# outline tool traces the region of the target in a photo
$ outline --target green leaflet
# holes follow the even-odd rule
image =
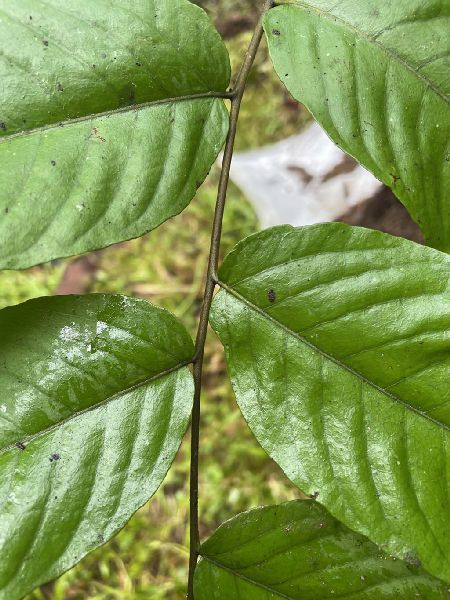
[[[280,598],[288,600],[321,600],[337,598],[376,600],[387,598],[406,600],[420,598],[435,599],[448,597],[447,586],[417,567],[382,554],[374,544],[341,524],[314,501],[298,500],[275,506],[259,508],[241,514],[222,525],[200,548],[202,558],[195,572],[195,600],[274,600]]]
[[[58,257],[76,254],[141,235],[183,210],[204,178],[222,146],[228,128],[228,115],[222,100],[214,96],[223,94],[229,82],[230,70],[226,48],[204,12],[185,0],[127,0],[113,4],[108,0],[69,0],[63,3],[56,0],[0,0],[0,245],[0,268],[22,268]]]
[[[392,188],[422,229],[428,242],[439,249],[450,251],[450,152],[448,143],[450,130],[450,85],[448,56],[450,52],[450,4],[431,0],[397,0],[393,3],[382,0],[342,0],[331,3],[327,0],[288,0],[266,14],[264,24],[271,56],[277,73],[294,97],[305,104],[334,141]]]
[[[300,489],[316,497],[336,518],[381,546],[385,552],[419,562],[433,575],[450,580],[450,536],[448,516],[450,377],[450,256],[382,233],[336,223],[294,229],[286,226],[266,230],[241,242],[227,257],[218,275],[224,289],[215,297],[210,320],[225,346],[231,378],[239,405],[258,441]]]
[[[0,357],[0,600],[17,600],[39,584],[54,578],[75,564],[87,553],[113,536],[139,507],[149,499],[160,485],[177,451],[189,420],[193,395],[192,375],[186,366],[193,354],[193,343],[182,325],[168,312],[136,299],[98,294],[85,296],[66,296],[37,299],[0,311],[1,348]]]

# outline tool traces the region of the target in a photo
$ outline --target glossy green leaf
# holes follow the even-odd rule
[[[450,251],[450,152],[449,145],[450,123],[450,35],[450,3],[432,0],[341,0],[334,2],[327,0],[282,0],[277,7],[266,14],[264,24],[272,59],[278,74],[294,97],[304,103],[334,141],[392,188],[421,228],[430,244],[442,250]]]
[[[281,598],[288,600],[322,600],[335,598],[377,600],[388,598],[402,600],[448,598],[447,586],[418,567],[382,554],[375,545],[361,535],[356,534],[340,523],[315,502],[307,500],[298,500],[275,506],[259,508],[241,514],[222,525],[200,548],[202,558],[195,572],[195,600],[273,600]]]
[[[227,132],[228,115],[222,100],[215,96],[223,94],[229,82],[229,59],[224,45],[204,12],[186,0],[123,0],[114,4],[109,0],[16,0],[0,0],[0,268],[21,268],[57,257],[75,254],[141,235],[157,226],[186,207],[218,154]]]
[[[144,301],[120,296],[90,295],[42,298],[0,311],[0,600],[16,600],[41,583],[56,577],[76,563],[87,553],[113,536],[139,507],[149,499],[161,483],[177,451],[188,424],[193,398],[192,376],[186,365],[193,354],[193,344],[185,329],[171,314]]]
[[[449,469],[450,375],[450,257],[436,250],[378,232],[336,223],[294,229],[287,226],[270,229],[244,240],[229,254],[218,275],[224,288],[214,299],[211,320],[225,347],[231,378],[240,408],[259,442],[301,490],[316,497],[336,518],[381,546],[386,552],[422,562],[426,569],[440,578],[450,579]]]

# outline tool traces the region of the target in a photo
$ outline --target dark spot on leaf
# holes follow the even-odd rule
[[[136,62],[136,64],[135,62],[136,66],[140,67],[141,66],[142,66],[140,62]]]
[[[7,207],[4,209],[4,213],[7,214],[8,214],[9,210],[9,207]]]
[[[106,57],[107,59],[107,55],[104,51],[101,55],[101,57],[105,59]]]
[[[6,124],[5,122],[0,122],[0,129],[6,130],[7,129]]]
[[[319,491],[315,491],[314,493],[310,495],[310,498],[314,500],[316,500],[317,499],[319,495]]]
[[[55,160],[51,160],[51,164],[52,166],[56,166],[56,161]]]
[[[106,141],[103,137],[99,135],[99,131],[97,127],[93,127],[92,131],[91,132],[91,136],[93,136],[97,138],[101,143],[104,143]]]
[[[50,458],[50,462],[56,461],[60,459],[60,455],[57,453],[53,453]]]
[[[267,294],[269,302],[273,303],[274,302],[276,298],[276,294],[274,290],[272,288],[270,289],[269,289]]]
[[[26,447],[24,443],[20,441],[17,441],[19,442],[15,442],[17,443],[15,444],[17,448],[21,450],[25,450]]]
[[[60,82],[58,82],[57,85],[57,90],[61,92],[65,89],[64,88]]]
[[[273,29],[272,32],[272,34],[276,36],[280,36],[281,32],[277,29]]]
[[[105,540],[104,541],[104,536],[102,534],[98,534],[97,539],[98,543],[100,543],[100,544],[104,542]]]
[[[43,40],[43,43],[46,48],[47,46],[48,48],[49,44],[48,40]]]
[[[31,16],[28,18],[31,20],[34,18]]]

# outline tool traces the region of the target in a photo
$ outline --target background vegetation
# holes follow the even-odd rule
[[[201,299],[219,169],[215,167],[191,204],[183,213],[143,238],[111,247],[81,259],[58,261],[20,272],[0,272],[0,307],[18,303],[34,297],[72,290],[73,282],[67,281],[68,266],[76,260],[79,267],[75,287],[81,285],[84,292],[116,292],[145,298],[170,310],[179,317],[194,336]],[[28,600],[95,600],[184,599],[188,557],[188,506],[189,438],[188,434],[165,482],[151,501],[138,512],[116,538],[98,549],[57,581],[43,587],[29,596]],[[298,493],[254,440],[236,405],[227,379],[221,346],[211,331],[207,341],[201,443],[200,508],[203,536],[207,536],[224,520],[253,506],[280,502],[297,497]],[[273,142],[299,130],[308,117],[289,97],[274,73],[263,42],[250,78],[242,109],[236,147],[239,151]],[[203,3],[227,43],[234,72],[242,59],[258,14],[257,3],[250,0],[208,0]],[[259,228],[253,211],[238,189],[231,185],[225,214],[222,252],[227,253],[237,241]]]

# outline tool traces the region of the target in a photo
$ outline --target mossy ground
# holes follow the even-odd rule
[[[78,565],[55,582],[31,594],[27,600],[138,600],[176,600],[184,598],[187,573],[188,551],[188,507],[189,435],[188,433],[165,482],[149,503],[136,513],[117,537],[89,555]],[[174,312],[194,335],[200,305],[219,168],[215,167],[190,205],[183,213],[143,238],[105,249],[98,255],[98,267],[89,284],[89,292],[114,292],[143,297]],[[295,497],[299,494],[258,445],[239,412],[227,379],[222,349],[215,335],[210,331],[207,342],[201,434],[200,497],[201,532],[205,537],[225,520],[253,506],[281,502]],[[298,130],[306,117],[287,97],[286,92],[273,72],[263,44],[251,75],[242,109],[236,149],[256,147],[275,141]],[[30,298],[54,293],[68,261],[62,261],[55,265],[47,265],[20,272],[0,272],[0,306],[15,304]],[[240,192],[231,184],[225,212],[222,254],[228,252],[237,241],[257,230],[258,224],[252,209]],[[225,19],[227,14],[252,16],[252,5],[243,1],[209,0],[208,8],[215,20]],[[245,30],[227,40],[234,71],[242,58],[252,33]]]

